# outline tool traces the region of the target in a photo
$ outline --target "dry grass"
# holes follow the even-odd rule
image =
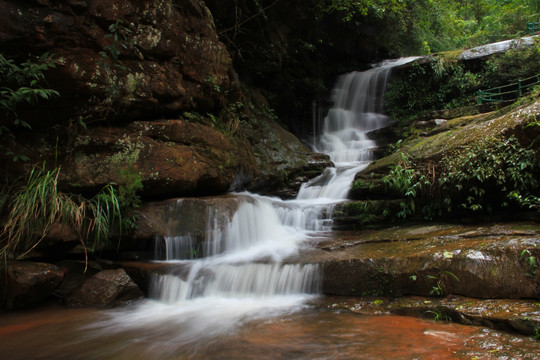
[[[0,256],[8,259],[22,257],[34,249],[45,237],[54,226],[59,224],[69,226],[77,235],[86,252],[86,247],[100,247],[107,243],[110,226],[115,222],[121,223],[122,219],[119,202],[114,189],[109,185],[103,188],[101,192],[91,199],[86,199],[79,195],[62,193],[57,190],[59,168],[49,171],[41,170],[33,168],[25,185],[16,191],[4,191],[0,205],[6,209],[7,220],[3,226],[0,236]]]

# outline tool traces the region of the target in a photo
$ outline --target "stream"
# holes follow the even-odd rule
[[[150,298],[120,309],[106,310],[44,308],[30,312],[8,314],[0,324],[0,350],[4,359],[310,359],[469,359],[530,358],[538,348],[533,340],[486,329],[391,315],[367,316],[334,309],[331,300],[320,295],[320,270],[317,264],[302,263],[302,254],[316,242],[331,236],[331,215],[335,205],[345,200],[355,175],[372,161],[376,143],[368,137],[369,132],[390,125],[390,120],[382,112],[382,96],[391,67],[413,60],[409,58],[385,63],[366,72],[354,72],[340,77],[331,97],[334,103],[314,144],[316,151],[328,154],[336,165],[302,186],[296,199],[284,200],[247,193],[233,194],[227,197],[227,211],[209,204],[204,214],[200,214],[204,228],[177,232],[156,241],[156,262],[167,264],[171,271],[167,274],[154,276],[150,288]],[[189,213],[189,200],[178,200],[177,208]]]

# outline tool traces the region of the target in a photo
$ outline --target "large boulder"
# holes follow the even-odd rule
[[[537,270],[537,264],[540,257],[540,227],[536,224],[519,224],[460,225],[423,225],[396,227],[383,230],[369,230],[353,233],[345,232],[331,240],[320,243],[319,248],[325,251],[308,261],[321,263],[323,271],[323,293],[331,295],[392,296],[414,295],[429,296],[440,296],[452,294],[478,298],[540,298],[540,274]]]
[[[66,300],[67,305],[71,307],[97,307],[101,308],[125,305],[135,300],[142,298],[143,294],[139,288],[127,274],[124,269],[117,269],[115,270],[103,270],[84,282],[82,286],[71,293]]]
[[[109,183],[123,184],[129,178],[135,176],[141,179],[143,187],[143,194],[147,197],[162,197],[169,196],[217,194],[225,192],[230,188],[239,165],[239,160],[235,152],[235,148],[230,138],[210,127],[181,120],[161,120],[157,121],[136,121],[122,128],[96,128],[77,137],[71,152],[64,162],[61,180],[66,188],[100,188]]]
[[[10,310],[23,308],[38,304],[51,295],[63,280],[64,274],[62,270],[54,265],[45,263],[12,261],[7,263],[7,277],[6,282],[5,295],[1,297],[5,302],[5,307]]]

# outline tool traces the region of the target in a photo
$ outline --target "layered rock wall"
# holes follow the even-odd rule
[[[75,0],[66,1],[40,0],[24,2],[0,0],[0,44],[3,55],[19,64],[45,54],[47,61],[56,63],[56,68],[46,71],[46,86],[60,92],[60,96],[49,101],[41,101],[37,107],[20,106],[16,112],[33,127],[31,131],[14,127],[11,118],[2,120],[16,136],[14,144],[0,155],[8,180],[27,173],[34,163],[61,167],[60,180],[62,190],[93,194],[106,184],[122,184],[126,177],[139,178],[143,186],[139,194],[147,198],[220,194],[232,189],[253,188],[269,190],[293,181],[298,176],[311,176],[329,164],[327,157],[313,161],[311,153],[295,138],[275,124],[270,112],[266,111],[264,98],[251,95],[252,91],[241,87],[228,52],[218,38],[211,13],[201,0],[133,0],[129,1]],[[26,164],[14,163],[8,153],[22,154],[30,159]],[[272,158],[266,155],[267,150],[272,152]]]

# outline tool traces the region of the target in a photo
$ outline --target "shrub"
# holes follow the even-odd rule
[[[448,211],[454,211],[458,209],[464,209],[472,211],[482,211],[490,213],[499,207],[506,207],[514,203],[518,205],[528,205],[524,200],[535,202],[535,197],[533,193],[538,187],[537,176],[539,164],[534,151],[522,147],[514,136],[504,140],[494,138],[478,141],[461,150],[447,156],[442,161],[443,170],[439,179],[440,193],[444,194],[443,201],[448,207]]]
[[[20,160],[27,160],[27,158],[9,151],[7,144],[14,139],[12,127],[20,127],[31,129],[30,124],[19,116],[18,111],[19,106],[26,103],[34,107],[40,99],[47,100],[60,95],[57,91],[42,87],[45,81],[44,72],[49,69],[55,67],[54,62],[50,60],[48,54],[44,54],[35,62],[28,60],[19,66],[13,60],[5,58],[4,55],[0,54],[0,108],[8,122],[0,122],[0,140],[2,144],[1,146],[8,155],[12,155],[14,161]]]

